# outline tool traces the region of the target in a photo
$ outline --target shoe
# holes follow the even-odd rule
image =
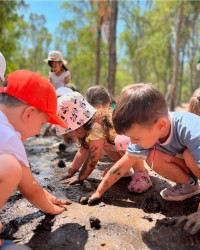
[[[134,171],[134,174],[132,176],[132,180],[129,184],[128,186],[128,190],[131,192],[138,193],[142,193],[148,190],[152,185],[152,183],[150,177],[148,173],[148,171],[143,172],[139,171]]]
[[[195,185],[189,184],[176,184],[176,185],[169,188],[167,188],[161,191],[160,194],[164,200],[173,201],[181,201],[191,197],[200,193],[200,188],[198,182],[198,180]]]

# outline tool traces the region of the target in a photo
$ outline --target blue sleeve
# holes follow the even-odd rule
[[[127,148],[126,154],[132,157],[135,157],[140,158],[145,160],[149,154],[151,150],[152,149],[145,149],[136,144],[130,144]]]

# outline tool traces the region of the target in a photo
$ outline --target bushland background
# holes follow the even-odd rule
[[[140,0],[124,1],[120,0],[110,1],[99,0],[59,1],[59,9],[65,13],[58,24],[56,29],[53,33],[43,14],[32,13],[27,17],[30,10],[31,1],[20,0],[18,1],[0,1],[0,49],[6,58],[7,62],[7,74],[15,70],[23,68],[38,72],[48,77],[49,68],[44,61],[50,50],[61,50],[64,58],[68,60],[68,66],[72,74],[72,81],[80,90],[83,95],[88,87],[94,85],[103,85],[107,87],[113,96],[117,98],[122,88],[129,84],[140,82],[150,82],[156,85],[166,96],[170,110],[174,110],[176,106],[187,101],[195,89],[199,87],[200,72],[195,69],[200,56],[200,5],[199,1],[190,1],[178,0],[174,1]],[[52,21],[56,18],[52,8],[55,1],[45,1],[46,7],[52,15]],[[37,1],[38,9],[41,5],[43,1]],[[60,15],[59,11],[56,15]]]

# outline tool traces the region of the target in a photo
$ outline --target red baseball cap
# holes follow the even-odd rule
[[[33,106],[47,114],[50,118],[48,122],[59,125],[67,129],[66,123],[57,115],[57,98],[55,90],[51,83],[45,78],[39,74],[31,71],[25,70],[18,70],[8,75],[6,79],[7,81],[7,87],[0,87],[0,93],[5,93],[14,97],[32,106]]]

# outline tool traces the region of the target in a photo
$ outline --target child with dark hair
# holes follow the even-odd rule
[[[87,102],[91,104],[94,107],[98,109],[99,108],[105,107],[109,108],[114,101],[114,100],[111,96],[107,89],[105,87],[101,86],[97,85],[99,86],[93,86],[88,88],[86,94],[86,98]]]
[[[64,95],[58,98],[58,113],[61,118],[67,123],[68,129],[64,129],[59,126],[56,126],[56,130],[58,135],[66,134],[67,133],[71,136],[78,138],[80,144],[80,148],[75,156],[73,161],[68,172],[62,179],[66,179],[71,177],[81,168],[79,175],[77,180],[68,180],[66,183],[72,184],[81,183],[88,177],[95,167],[99,159],[102,154],[103,149],[111,159],[114,162],[118,161],[121,157],[120,153],[116,149],[114,141],[116,136],[116,133],[113,127],[112,120],[112,110],[104,108],[102,109],[96,109],[89,104],[80,93],[74,92],[67,95]],[[145,190],[149,188],[149,183],[145,186]],[[143,167],[138,164],[138,167]],[[143,181],[146,183],[146,180]]]
[[[168,112],[168,108],[164,97],[157,88],[150,84],[134,84],[122,92],[118,100],[116,108],[113,114],[113,123],[117,133],[130,137],[132,143],[128,148],[126,153],[108,172],[100,184],[96,191],[89,200],[89,204],[102,196],[105,191],[109,188],[130,169],[131,166],[135,166],[138,159],[144,159],[151,168],[160,175],[177,184],[161,191],[161,195],[163,199],[173,201],[180,201],[196,195],[200,193],[200,189],[198,181],[200,178],[200,133],[198,128],[200,127],[200,120],[198,116],[189,112]],[[190,223],[191,234],[199,230],[198,225],[200,218],[200,206],[196,213],[179,219],[187,224],[186,229]]]

